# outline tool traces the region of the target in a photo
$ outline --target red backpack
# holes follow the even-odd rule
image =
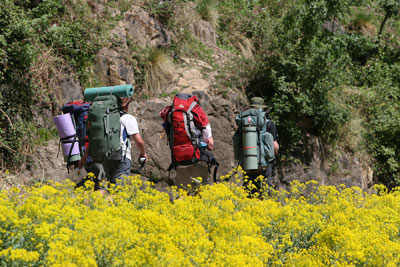
[[[202,108],[198,105],[198,97],[185,94],[177,94],[173,100],[173,105],[166,107],[160,112],[160,116],[164,119],[164,127],[168,136],[168,140],[171,152],[172,165],[188,165],[196,163],[199,159],[201,155],[199,147],[201,130],[206,127],[209,123],[208,119]]]

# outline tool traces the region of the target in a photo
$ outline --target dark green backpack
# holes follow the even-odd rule
[[[266,117],[265,112],[261,109],[252,108],[245,110],[236,116],[236,123],[238,128],[233,137],[234,151],[235,159],[239,161],[244,170],[257,170],[262,168],[268,166],[268,163],[275,159],[274,148],[274,142],[272,134],[267,131],[267,125],[269,121]]]
[[[122,150],[120,140],[120,99],[113,95],[106,95],[104,96],[99,96],[95,98],[90,108],[88,116],[88,120],[89,154],[95,162],[101,162],[105,160],[122,160]]]

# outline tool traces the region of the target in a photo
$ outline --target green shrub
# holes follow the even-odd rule
[[[216,4],[216,2],[211,0],[199,0],[197,5],[196,8],[197,11],[203,19],[209,22],[214,26],[218,26],[218,20],[219,16]]]

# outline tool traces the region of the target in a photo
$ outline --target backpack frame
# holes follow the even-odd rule
[[[272,135],[268,130],[268,123],[271,121],[267,119],[266,114],[262,109],[253,108],[249,108],[236,115],[236,123],[238,127],[233,137],[234,153],[235,158],[244,169],[245,170],[261,170],[267,167],[269,163],[275,159],[274,150],[274,140]],[[253,146],[245,146],[248,141],[252,142]],[[257,157],[257,162],[255,166],[254,159],[249,157]],[[247,153],[252,149],[252,153]],[[253,136],[247,136],[251,134]],[[252,161],[252,164],[248,163]]]

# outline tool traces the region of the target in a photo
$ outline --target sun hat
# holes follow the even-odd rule
[[[262,108],[266,108],[268,106],[264,105],[264,99],[260,97],[252,97],[250,101],[250,107]]]

